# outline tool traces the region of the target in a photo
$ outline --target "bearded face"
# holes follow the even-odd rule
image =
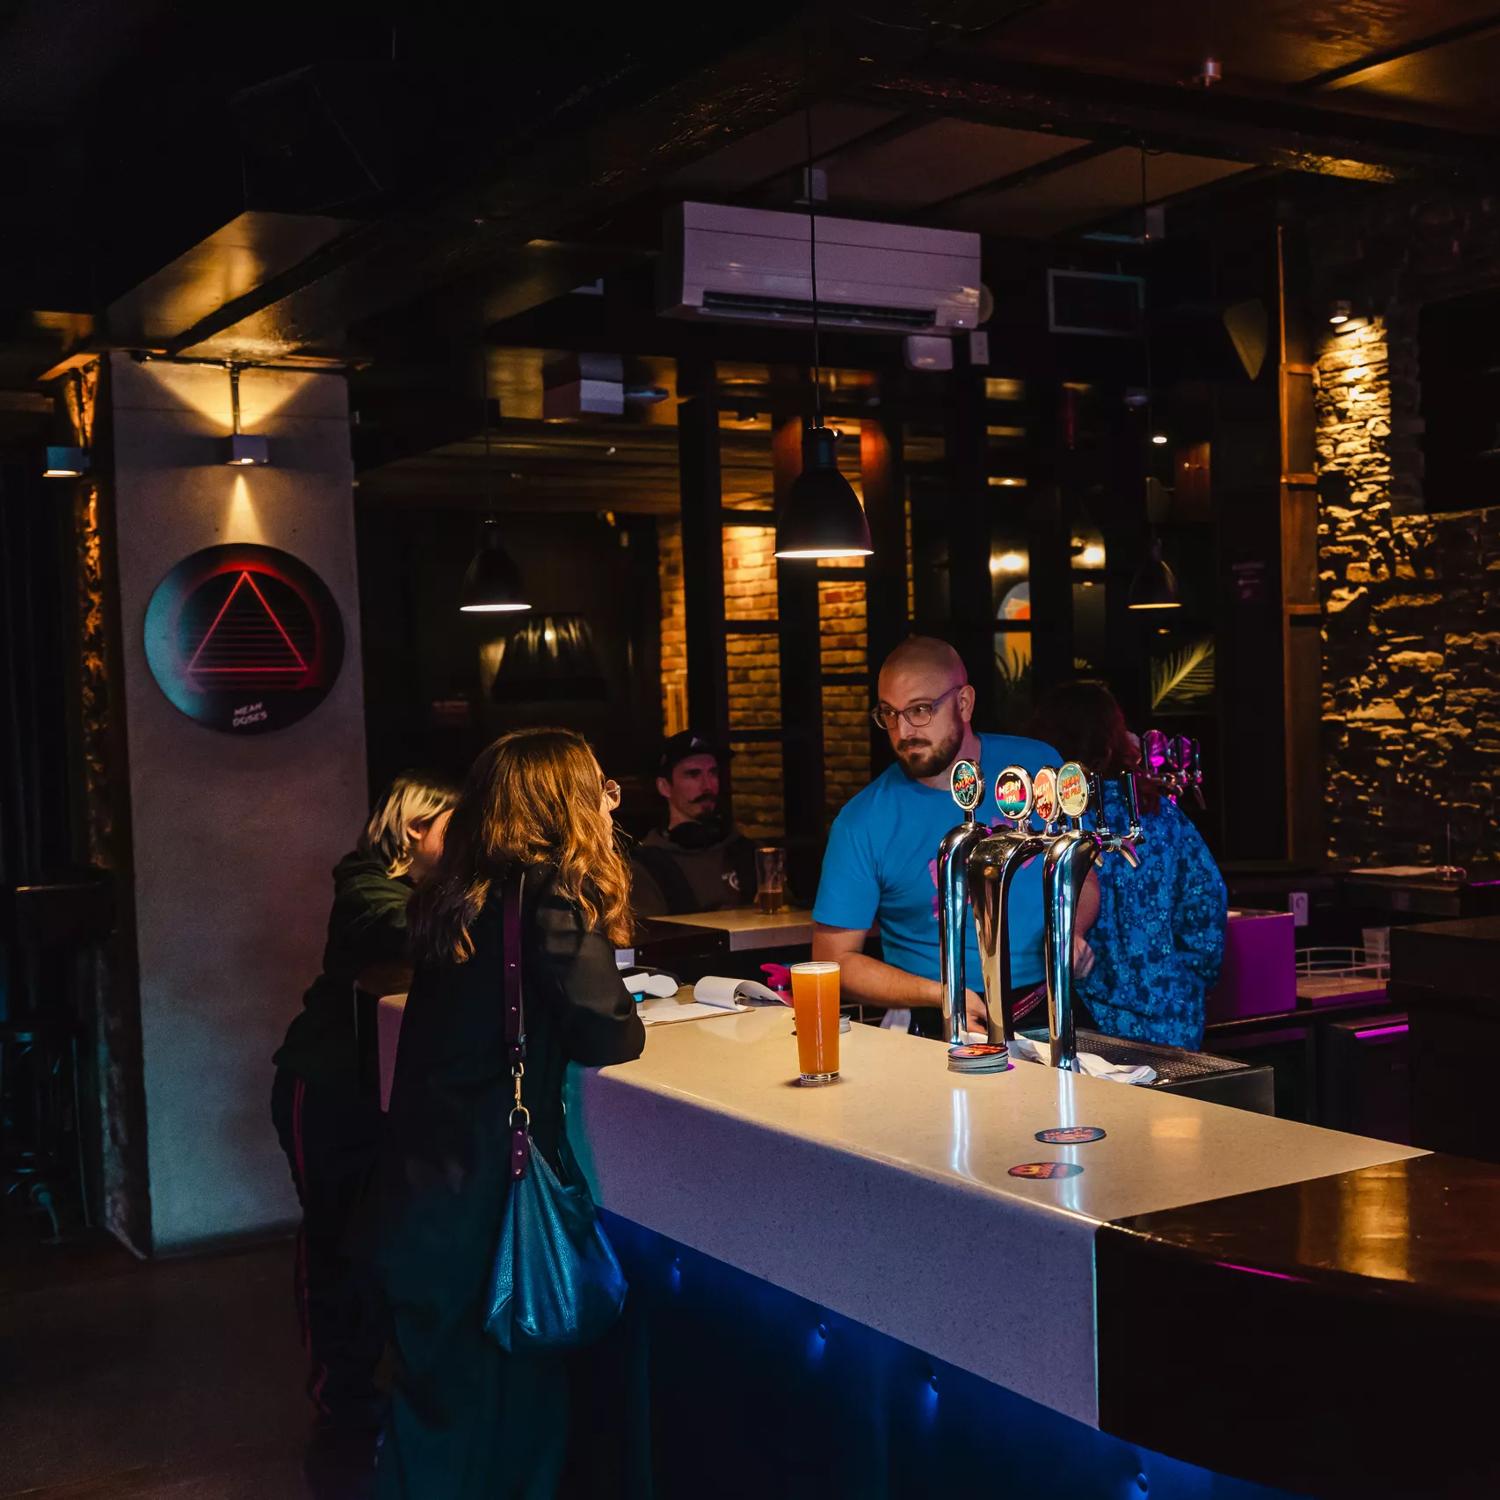
[[[942,773],[957,756],[963,740],[963,724],[955,713],[942,715],[942,721],[936,714],[929,724],[917,729],[901,723],[902,737],[893,743],[894,752],[905,773],[913,779],[919,780]]]

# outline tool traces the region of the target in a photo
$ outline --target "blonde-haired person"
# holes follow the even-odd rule
[[[382,1150],[382,1273],[392,1313],[398,1372],[380,1457],[376,1493],[384,1500],[467,1500],[557,1494],[567,1445],[569,1383],[596,1377],[610,1349],[585,1350],[568,1360],[506,1355],[484,1330],[484,1299],[508,1191],[508,1129],[513,1087],[504,1043],[502,887],[513,870],[523,874],[521,965],[527,1052],[523,1093],[535,1146],[566,1182],[577,1169],[564,1143],[562,1089],[566,1063],[600,1066],[634,1059],[645,1043],[642,1024],[615,967],[613,948],[629,938],[629,875],[615,844],[611,813],[618,797],[583,736],[561,729],[529,728],[505,735],[479,755],[453,813],[439,866],[413,899],[411,919],[416,972],[409,992]],[[593,1401],[590,1432],[573,1457],[605,1468],[579,1491],[597,1497],[630,1490],[631,1461],[610,1456]],[[606,1384],[616,1415],[629,1395]]]
[[[457,787],[444,779],[410,773],[399,775],[376,804],[355,849],[333,868],[334,893],[320,975],[308,990],[275,1058],[272,1117],[289,1162],[303,1215],[298,1237],[295,1282],[299,1318],[309,1361],[308,1395],[314,1406],[316,1430],[308,1461],[369,1467],[386,1402],[373,1377],[387,1338],[388,1322],[373,1265],[350,1250],[348,1230],[372,1180],[378,1141],[378,1084],[372,1069],[361,1064],[356,1017],[357,991],[380,973],[398,973],[407,955],[407,905],[414,889],[435,867]]]

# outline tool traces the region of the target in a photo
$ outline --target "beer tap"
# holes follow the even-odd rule
[[[1183,787],[1191,790],[1200,810],[1206,806],[1202,788],[1201,754],[1199,740],[1185,736],[1179,736],[1173,741],[1171,758],[1176,767],[1179,779]]]
[[[966,1021],[965,916],[968,900],[970,850],[987,835],[987,830],[974,816],[984,792],[978,766],[966,759],[956,762],[950,777],[951,794],[965,818],[944,837],[938,852],[940,978],[944,1027],[950,1047],[962,1044]]]
[[[1124,834],[1116,834],[1106,825],[1101,784],[1077,762],[1068,762],[1057,771],[1057,809],[1068,819],[1069,827],[1049,841],[1043,867],[1045,934],[1044,950],[1048,1001],[1049,1065],[1062,1070],[1078,1071],[1075,1018],[1073,955],[1078,900],[1090,871],[1104,854],[1118,851],[1134,869],[1140,864],[1137,848],[1143,837],[1139,816],[1137,790],[1133,773],[1122,773],[1121,782],[1130,826]],[[1095,829],[1084,829],[1082,819],[1092,809],[1095,814]]]
[[[1045,853],[1051,834],[1034,834],[1029,823],[1037,802],[1032,776],[1021,766],[1012,765],[999,772],[994,789],[995,803],[1004,823],[971,848],[968,866],[970,900],[973,907],[988,1019],[988,1040],[1001,1046],[1014,1037],[1014,992],[1010,972],[1009,932],[1006,918],[1009,890],[1016,874],[1028,860]],[[1055,816],[1055,791],[1049,791],[1050,767],[1037,773]]]

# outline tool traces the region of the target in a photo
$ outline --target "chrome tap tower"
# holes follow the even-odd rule
[[[1100,782],[1077,762],[1067,762],[1056,773],[1056,810],[1068,819],[1068,827],[1049,840],[1043,865],[1044,947],[1048,1008],[1049,1040],[1048,1059],[1052,1067],[1077,1072],[1073,955],[1078,900],[1090,870],[1106,853],[1117,852],[1134,868],[1140,863],[1136,848],[1142,838],[1134,773],[1126,772],[1119,777],[1128,812],[1129,830],[1115,835],[1106,824]],[[1085,829],[1082,821],[1091,810],[1094,814],[1094,829]]]
[[[1003,824],[973,846],[968,865],[969,896],[973,907],[987,1011],[989,1041],[1000,1046],[1014,1037],[1014,1001],[1006,915],[1009,891],[1015,875],[1027,861],[1045,852],[1050,834],[1033,833],[1030,824],[1039,798],[1031,776],[1023,767],[1012,765],[998,773],[993,796]],[[1055,788],[1041,773],[1042,799],[1055,810]]]
[[[965,918],[969,895],[969,860],[972,849],[988,832],[974,817],[983,796],[983,785],[977,764],[960,759],[951,772],[950,785],[953,798],[965,819],[945,836],[938,851],[940,970],[944,1030],[950,1046],[962,1044],[966,1021]]]

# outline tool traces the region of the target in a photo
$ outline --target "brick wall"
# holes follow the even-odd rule
[[[1500,505],[1484,507],[1431,517],[1423,513],[1418,325],[1423,302],[1500,284],[1500,205],[1490,198],[1391,193],[1313,230],[1314,258],[1322,289],[1355,299],[1360,318],[1350,333],[1328,333],[1318,353],[1317,439],[1320,479],[1319,553],[1324,645],[1322,712],[1329,855],[1366,861],[1441,860],[1447,852],[1445,830],[1452,825],[1452,858],[1461,863],[1492,855],[1500,836],[1496,791],[1500,756]]]
[[[776,634],[730,634],[727,641],[730,738],[735,754],[733,769],[735,812],[740,826],[753,837],[777,837],[784,834],[781,745],[735,742],[735,730],[775,727],[780,721],[779,643]],[[824,688],[824,745],[829,817],[869,779],[868,688],[862,683],[830,684]],[[680,523],[663,521],[658,536],[661,607],[663,712],[668,733],[686,726],[686,643]],[[725,612],[727,621],[776,619],[778,611],[773,533],[767,528],[729,526],[724,533]],[[820,651],[824,671],[864,671],[867,647],[864,582],[857,574],[848,581],[819,583]]]

